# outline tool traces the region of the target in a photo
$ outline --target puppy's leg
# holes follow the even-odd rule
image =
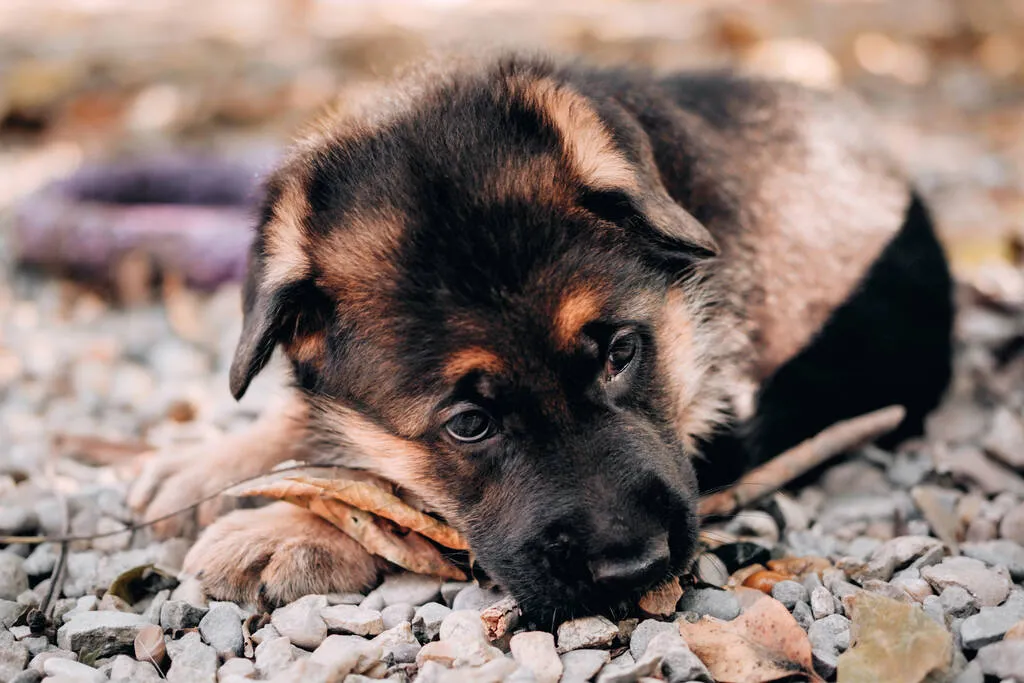
[[[145,520],[154,519],[186,507],[238,481],[267,472],[279,463],[301,455],[296,449],[301,443],[306,421],[306,407],[298,396],[291,395],[282,407],[269,409],[246,430],[190,447],[155,454],[132,486],[128,499],[129,505]],[[156,535],[162,537],[194,535],[197,528],[207,526],[233,506],[234,501],[228,497],[220,496],[200,504],[197,508],[154,524],[152,528]]]
[[[361,591],[373,586],[387,563],[370,555],[356,542],[320,517],[289,503],[279,502],[257,509],[237,510],[222,517],[204,531],[185,559],[184,571],[199,575],[206,593],[214,598],[249,602],[269,606],[292,601],[306,594]]]

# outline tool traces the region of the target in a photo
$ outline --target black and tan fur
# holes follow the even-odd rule
[[[467,533],[483,567],[534,613],[611,609],[687,565],[695,548],[697,473],[704,488],[733,479],[759,460],[797,442],[837,419],[898,402],[909,410],[898,438],[918,431],[949,376],[951,307],[949,274],[924,207],[879,144],[879,135],[855,99],[721,74],[653,78],[640,72],[556,66],[538,58],[503,58],[472,66],[426,71],[398,84],[366,108],[351,104],[319,121],[270,179],[244,296],[245,324],[231,373],[232,391],[239,397],[278,346],[292,361],[296,386],[290,409],[266,415],[255,430],[256,453],[237,444],[190,460],[158,459],[135,489],[134,504],[154,516],[224,484],[304,453],[371,470],[394,481]],[[345,538],[302,511],[234,511],[208,528],[187,561],[218,597],[289,599],[306,592],[365,588],[382,567]],[[492,417],[496,432],[477,444],[463,445],[446,431],[446,422],[471,405]],[[220,508],[206,507],[201,522],[208,523]]]

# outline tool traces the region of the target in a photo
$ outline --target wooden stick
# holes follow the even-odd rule
[[[698,508],[701,516],[722,516],[731,514],[750,503],[781,488],[789,482],[839,454],[862,446],[895,429],[905,416],[905,409],[898,404],[835,423],[817,434],[750,471],[729,488],[701,498]]]

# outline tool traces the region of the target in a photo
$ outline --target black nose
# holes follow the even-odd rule
[[[610,554],[590,560],[588,565],[595,583],[602,586],[624,589],[647,585],[664,577],[668,570],[670,557],[667,532],[651,538],[640,548],[639,552]]]

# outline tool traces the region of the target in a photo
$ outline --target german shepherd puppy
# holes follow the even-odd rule
[[[131,502],[151,518],[294,456],[368,469],[394,482],[467,534],[481,566],[532,615],[611,611],[688,566],[696,548],[698,491],[730,481],[755,464],[836,421],[893,403],[908,409],[896,440],[919,431],[950,376],[952,299],[949,270],[923,204],[880,145],[878,132],[855,99],[718,73],[655,78],[636,71],[562,66],[537,58],[506,57],[414,75],[384,91],[366,108],[349,105],[317,122],[269,179],[244,291],[244,326],[230,373],[231,391],[239,398],[279,346],[294,370],[294,399],[263,417],[251,431],[189,454],[158,458],[136,484]],[[207,529],[186,561],[214,597],[289,601],[305,593],[366,589],[385,568],[342,533],[305,511],[282,503],[230,513]],[[211,523],[221,507],[201,507],[198,522]],[[181,520],[169,520],[159,531],[181,533]]]

